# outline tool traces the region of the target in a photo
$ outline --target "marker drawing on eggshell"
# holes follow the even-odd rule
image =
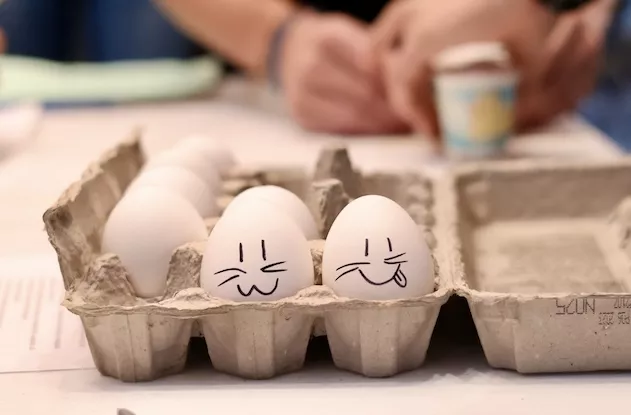
[[[266,291],[255,284],[253,284],[246,290],[243,289],[240,283],[236,283],[236,288],[240,295],[244,297],[249,297],[254,292],[264,296],[272,295],[278,287],[279,282],[279,278],[277,277],[272,288]],[[230,273],[232,274],[216,286],[219,287],[248,274],[247,271],[237,267],[230,267],[218,271],[213,274],[217,275],[226,273]],[[287,269],[278,267],[286,263],[286,261],[277,261],[263,266],[258,270],[264,274],[271,273],[287,272]],[[267,252],[265,242],[265,240],[261,240],[261,257],[265,263],[267,261]],[[240,241],[239,246],[239,262],[244,263],[244,254],[243,245]]]
[[[397,203],[385,197],[376,195],[366,195],[353,200],[338,214],[327,235],[322,257],[322,284],[330,287],[336,295],[348,298],[383,301],[418,297],[431,293],[434,288],[434,274],[431,253],[420,229],[409,214]]]
[[[365,268],[371,265],[371,262],[367,261],[361,261],[348,263],[336,268],[336,271],[343,271],[334,279],[336,281],[343,277],[356,271],[357,271],[364,281],[375,286],[382,286],[393,282],[401,288],[406,288],[408,280],[406,276],[401,268],[403,264],[408,261],[402,258],[407,254],[404,252],[382,259],[384,264],[391,265],[397,265],[391,277],[383,281],[376,281],[366,275],[361,267]],[[368,258],[370,254],[369,243],[369,239],[365,237],[364,252],[364,257]],[[391,238],[387,237],[386,239],[388,247],[388,251],[392,254],[393,248]],[[374,278],[374,274],[370,276]]]

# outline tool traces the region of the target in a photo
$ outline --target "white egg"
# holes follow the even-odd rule
[[[305,237],[309,240],[319,239],[320,238],[316,223],[307,205],[296,195],[288,190],[278,186],[268,185],[252,187],[244,191],[239,194],[233,199],[225,210],[223,215],[229,215],[234,208],[245,206],[254,206],[254,201],[263,201],[281,210],[291,217],[302,231]]]
[[[225,174],[236,165],[236,160],[233,154],[228,147],[223,145],[207,136],[201,135],[192,135],[179,142],[176,146],[189,148],[201,152],[220,174]]]
[[[142,171],[141,173],[132,184],[129,191],[133,191],[134,188],[151,186],[158,187],[177,193],[191,203],[202,217],[210,217],[218,215],[219,211],[215,197],[209,185],[189,170],[183,167],[165,165]]]
[[[102,252],[116,254],[129,273],[130,282],[138,296],[146,298],[160,296],[165,292],[169,263],[174,250],[185,243],[205,240],[207,236],[207,229],[202,218],[192,205],[179,195],[156,187],[136,188],[124,196],[114,208],[107,220],[102,239]]]
[[[190,148],[176,146],[155,156],[148,161],[145,170],[149,170],[155,168],[165,166],[177,166],[185,168],[195,174],[208,184],[211,190],[216,194],[221,191],[221,180],[219,174],[213,166],[202,153]]]
[[[314,270],[309,244],[299,228],[287,216],[262,203],[255,209],[249,210],[237,209],[232,215],[224,216],[217,222],[210,235],[205,249],[201,267],[201,287],[213,296],[234,301],[271,301],[288,297],[314,284]]]
[[[339,296],[369,300],[384,300],[419,297],[430,293],[434,290],[434,266],[430,251],[421,231],[406,211],[395,202],[382,196],[368,195],[356,199],[347,205],[336,218],[328,234],[324,247],[322,263],[323,284],[332,288]]]

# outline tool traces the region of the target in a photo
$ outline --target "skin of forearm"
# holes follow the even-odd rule
[[[204,46],[218,53],[234,64],[254,75],[265,75],[265,64],[269,45],[274,32],[279,25],[293,13],[296,7],[291,1],[285,0],[155,0],[164,12],[185,32]]]

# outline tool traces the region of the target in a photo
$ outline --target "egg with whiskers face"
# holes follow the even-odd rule
[[[204,252],[201,268],[200,282],[203,289],[213,296],[238,302],[277,300],[295,295],[300,290],[314,284],[314,269],[309,244],[300,230],[289,217],[263,203],[253,205],[246,209],[236,208],[231,215],[222,217],[216,224],[209,237]]]
[[[418,297],[431,293],[434,288],[434,266],[431,254],[420,227],[415,223],[407,212],[395,202],[382,196],[368,195],[354,200],[345,207],[336,218],[329,232],[324,246],[322,262],[322,272],[323,284],[332,288],[338,296],[368,300],[388,300]]]

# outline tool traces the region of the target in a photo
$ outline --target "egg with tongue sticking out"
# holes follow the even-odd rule
[[[329,232],[324,246],[322,262],[322,272],[323,284],[329,286],[338,296],[368,300],[388,300],[418,297],[431,293],[434,288],[434,266],[430,251],[421,229],[401,206],[387,198],[375,195],[367,195],[354,200],[345,207],[336,218]]]

